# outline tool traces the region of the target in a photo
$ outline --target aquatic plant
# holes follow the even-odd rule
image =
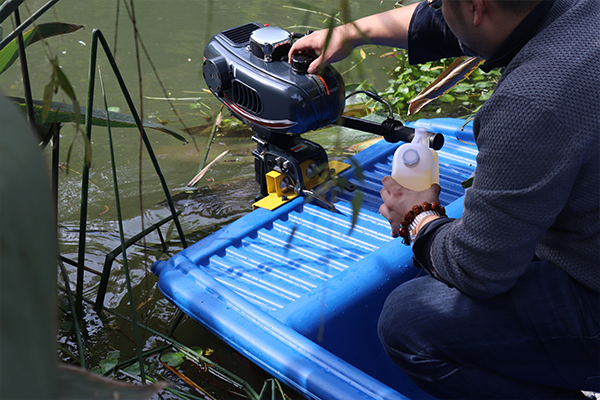
[[[390,86],[380,93],[392,106],[397,114],[408,117],[408,112],[411,101],[414,99],[450,67],[455,60],[447,59],[415,65],[409,65],[406,51],[399,49],[395,49],[383,56],[388,57],[395,57],[396,65],[391,75]],[[440,94],[437,100],[426,107],[429,114],[439,114],[443,111],[445,115],[452,114],[456,116],[471,114],[490,97],[502,72],[497,70],[486,73],[477,68],[470,70],[464,80],[455,83],[455,85]],[[370,103],[372,111],[378,111],[381,106],[375,103]]]

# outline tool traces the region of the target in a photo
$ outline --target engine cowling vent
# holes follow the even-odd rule
[[[233,45],[238,46],[244,46],[249,44],[252,33],[256,30],[263,27],[256,23],[249,23],[244,25],[243,25],[223,31],[221,35],[225,36]]]
[[[243,83],[238,80],[233,80],[233,100],[237,105],[254,114],[258,115],[262,112],[263,108],[262,101],[257,91]]]

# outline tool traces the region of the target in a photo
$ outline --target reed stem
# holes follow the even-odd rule
[[[126,251],[120,199],[118,186],[118,182],[112,134],[105,91],[101,73],[99,70],[99,77],[103,95],[104,105],[107,116],[107,127],[111,160],[111,164],[113,176],[113,182],[115,194],[115,198],[118,220],[121,245],[121,251],[123,255],[123,263],[130,303],[136,346],[142,383],[146,383],[146,378],[144,368],[142,347],[136,313],[135,299],[131,282],[131,278]]]

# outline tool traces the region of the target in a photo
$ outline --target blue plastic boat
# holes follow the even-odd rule
[[[163,294],[180,309],[269,373],[311,399],[429,399],[433,398],[416,387],[386,355],[377,337],[376,326],[379,313],[388,294],[401,283],[419,276],[422,272],[411,265],[412,249],[390,235],[389,222],[379,214],[381,179],[390,173],[393,154],[398,145],[381,141],[352,157],[362,170],[362,181],[353,167],[342,173],[364,193],[358,221],[352,230],[352,198],[357,191],[338,193],[335,213],[297,198],[272,211],[259,208],[165,261],[157,261],[152,268],[159,277],[159,287]],[[463,128],[464,120],[442,118],[418,121],[407,126],[426,126],[429,131],[443,133],[445,145],[439,152],[441,201],[450,217],[459,217],[462,212],[463,181],[469,178],[475,168],[476,149],[470,123]]]

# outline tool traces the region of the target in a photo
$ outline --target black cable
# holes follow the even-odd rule
[[[355,95],[361,93],[365,94],[375,100],[387,106],[389,114],[388,117],[393,119],[393,112],[391,107],[389,103],[387,102],[380,96],[375,93],[369,91],[363,90],[358,90],[351,93],[345,97],[346,100],[350,97]]]

